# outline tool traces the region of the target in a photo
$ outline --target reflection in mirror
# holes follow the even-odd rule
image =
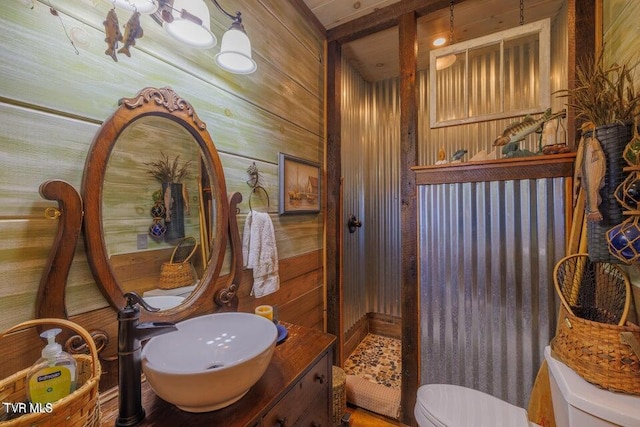
[[[96,282],[113,307],[119,310],[126,305],[125,293],[135,290],[144,296],[180,296],[185,298],[162,298],[163,310],[156,313],[141,312],[142,319],[180,321],[196,313],[214,310],[215,285],[223,263],[229,230],[229,204],[223,168],[217,151],[205,124],[198,116],[189,102],[180,97],[170,88],[149,88],[142,89],[135,97],[121,99],[117,110],[103,124],[94,138],[87,157],[82,184],[82,197],[84,204],[84,236],[87,258]],[[156,165],[163,162],[179,176],[172,185],[167,185],[153,173]],[[188,277],[184,277],[184,269],[175,268],[179,263],[168,263],[172,258],[176,261],[188,260]],[[175,201],[183,197],[182,207],[175,207]]]
[[[106,168],[102,203],[103,219],[103,231],[107,253],[117,279],[124,292],[134,291],[145,297],[187,297],[195,287],[208,261],[202,242],[206,245],[211,231],[201,229],[206,223],[200,215],[202,204],[201,183],[203,174],[200,147],[188,130],[178,123],[159,116],[144,116],[127,126],[117,139],[112,151]],[[163,298],[159,308],[167,309],[180,304],[181,298]],[[178,269],[174,266],[162,265],[170,261],[185,263]],[[205,182],[211,181],[207,174]]]

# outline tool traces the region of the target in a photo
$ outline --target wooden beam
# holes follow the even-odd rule
[[[307,20],[313,24],[322,35],[326,38],[327,34],[327,30],[324,26],[318,19],[303,0],[289,0],[293,5],[298,8]]]
[[[417,18],[445,8],[449,8],[450,0],[403,0],[398,2],[377,10],[369,14],[343,24],[327,31],[327,39],[329,42],[334,41],[345,43],[392,27],[399,24],[401,17],[407,14],[414,14]],[[456,0],[457,6],[467,0]]]
[[[342,229],[342,223],[340,215],[341,151],[341,80],[342,76],[341,59],[341,43],[331,41],[328,45],[327,60],[327,136],[326,159],[327,182],[326,201],[326,266],[327,320],[327,332],[333,334],[337,337],[337,344],[334,348],[334,360],[340,365],[343,360],[344,335],[343,330],[343,321],[340,315],[342,302],[341,290],[340,286],[341,280],[340,262],[341,258],[341,250],[340,246]]]
[[[589,58],[596,58],[596,35],[603,31],[596,29],[596,4],[599,0],[568,0],[567,4],[568,22],[568,56],[567,61],[568,83],[568,88],[570,91],[576,88],[576,69],[578,64]],[[567,122],[568,140],[570,147],[577,145],[578,130],[581,124],[576,122],[575,112],[573,108],[569,108],[567,112]],[[566,102],[570,105],[573,101],[570,96]]]
[[[401,187],[400,191],[401,201],[401,264],[402,336],[402,353],[401,420],[408,425],[414,425],[413,409],[416,401],[416,394],[420,379],[420,322],[419,303],[420,291],[417,274],[417,240],[416,236],[417,222],[416,180],[412,167],[417,165],[418,158],[417,139],[417,97],[416,92],[417,54],[417,15],[410,11],[400,17],[399,26],[400,98],[400,118],[401,146],[400,161]]]

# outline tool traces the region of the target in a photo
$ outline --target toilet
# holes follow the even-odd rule
[[[550,347],[546,347],[544,353],[548,366],[555,419],[557,427],[573,427],[640,426],[640,396],[609,392],[587,382],[576,374],[573,370],[561,362],[551,357]],[[419,427],[532,427],[538,425],[528,421],[526,410],[503,401],[485,393],[460,386],[443,384],[422,385],[418,390],[414,414]]]

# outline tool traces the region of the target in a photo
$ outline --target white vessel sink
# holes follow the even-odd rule
[[[276,343],[277,329],[273,322],[251,313],[222,313],[202,316],[177,323],[177,331],[155,337],[148,341],[142,351],[142,368],[151,387],[159,397],[188,412],[204,412],[216,410],[230,405],[242,398],[264,373],[273,355]]]

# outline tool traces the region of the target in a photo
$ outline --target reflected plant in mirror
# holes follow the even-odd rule
[[[152,237],[158,240],[166,239],[167,241],[172,242],[185,237],[184,226],[184,215],[190,215],[188,186],[182,181],[190,177],[190,168],[192,160],[185,161],[181,167],[179,163],[179,154],[171,161],[168,156],[161,152],[161,160],[144,163],[149,167],[148,173],[162,185],[162,190],[153,193],[154,204],[150,212],[154,221],[149,230]]]

